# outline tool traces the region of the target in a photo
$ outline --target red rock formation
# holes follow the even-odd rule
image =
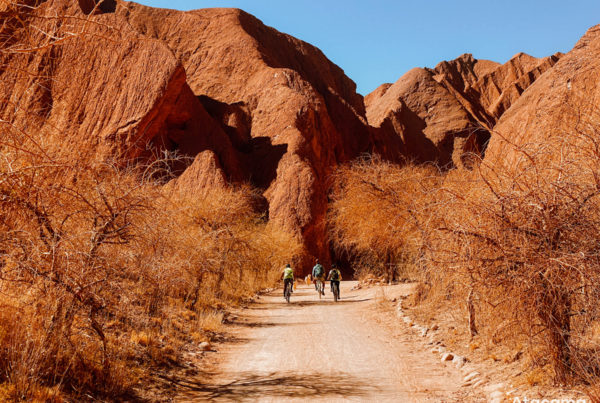
[[[372,104],[373,104],[379,100],[379,99],[385,95],[385,94],[393,84],[389,83],[384,83],[377,88],[372,92],[365,96],[364,100],[365,108],[368,110]]]
[[[552,67],[560,55],[539,59],[520,53],[503,65],[484,60],[476,60],[468,53],[452,61],[439,63],[434,69],[413,69],[400,78],[395,84],[382,86],[366,97],[368,122],[380,130],[380,136],[389,138],[395,135],[400,137],[408,155],[418,161],[435,161],[443,166],[460,166],[469,162],[468,156],[472,153],[481,154],[498,117],[502,115],[521,94],[528,87],[543,73]]]
[[[269,218],[303,236],[309,254],[328,262],[329,254],[325,226],[328,179],[335,166],[369,150],[373,143],[366,123],[363,99],[356,92],[356,86],[341,69],[332,63],[315,47],[264,25],[251,15],[237,9],[212,9],[184,12],[149,8],[132,3],[125,3],[117,12],[142,34],[163,41],[185,65],[189,85],[215,119],[221,123],[242,156],[246,179],[262,189],[269,205]]]
[[[600,95],[600,24],[588,30],[571,51],[561,57],[554,67],[536,80],[512,105],[503,115],[496,126],[484,159],[493,164],[498,164],[516,169],[528,163],[525,155],[515,150],[521,147],[527,147],[529,152],[533,153],[543,148],[548,159],[569,158],[577,158],[577,156],[567,157],[566,150],[573,151],[581,139],[580,134],[590,135],[592,139],[597,137],[599,119],[597,109],[597,100]],[[548,148],[548,144],[556,144],[557,140],[566,143],[568,148]]]
[[[235,164],[236,156],[227,136],[208,114],[187,85],[185,70],[166,45],[158,41],[145,39],[127,26],[126,22],[112,14],[96,15],[85,21],[77,4],[58,0],[45,2],[33,12],[33,18],[45,25],[45,30],[61,40],[60,46],[48,46],[31,54],[2,54],[2,63],[0,97],[10,100],[0,105],[0,116],[19,130],[37,134],[43,139],[46,148],[55,153],[72,153],[74,149],[83,158],[99,160],[115,160],[124,163],[142,158],[147,159],[164,150],[192,156],[205,149],[211,149],[225,162],[232,177],[240,177]],[[40,34],[33,46],[46,43],[50,37]],[[47,15],[74,16],[61,20],[40,18]]]
[[[89,159],[125,162],[151,159],[162,152],[175,152],[189,157],[190,164],[172,165],[179,177],[168,186],[186,190],[191,195],[228,182],[249,182],[262,190],[270,219],[304,238],[307,252],[304,269],[309,269],[310,256],[317,256],[327,264],[329,255],[325,226],[329,177],[337,165],[373,150],[394,161],[404,157],[461,165],[466,151],[480,152],[497,118],[518,101],[521,93],[557,60],[552,58],[539,61],[521,54],[502,66],[465,55],[453,61],[440,63],[435,69],[414,69],[394,84],[383,85],[363,101],[352,81],[317,48],[266,26],[244,11],[233,9],[213,9],[184,12],[150,8],[133,3],[90,0],[48,0],[31,13],[36,17],[58,14],[66,18],[38,19],[51,38],[38,33],[37,45],[65,36],[60,46],[46,46],[32,54],[0,54],[0,89],[0,117],[17,129],[36,133],[52,153],[74,152]],[[18,37],[18,25],[8,27],[16,32]]]
[[[485,75],[473,86],[479,95],[480,103],[492,117],[496,120],[511,106],[514,101],[520,97],[521,93],[531,85],[538,77],[553,66],[558,60],[561,55],[560,53],[543,59],[538,59],[523,53],[519,53],[506,63],[488,74]]]
[[[178,177],[165,185],[165,190],[167,193],[176,189],[183,192],[191,197],[204,194],[203,192],[214,187],[222,187],[226,186],[227,181],[217,157],[212,150],[205,150],[197,155],[192,164]]]
[[[453,153],[445,148],[454,146],[452,142],[448,142],[448,137],[467,130],[473,125],[469,115],[458,101],[448,91],[444,86],[434,79],[432,72],[424,69],[415,68],[407,73],[387,90],[385,94],[370,106],[367,115],[370,125],[393,131],[401,137],[406,149],[406,153],[420,161],[437,161],[444,165],[450,162],[449,158]]]
[[[47,29],[58,37],[69,32],[82,32],[60,45],[36,52],[34,56],[2,56],[9,68],[2,71],[1,94],[22,108],[0,107],[0,116],[15,125],[41,134],[46,142],[61,152],[66,142],[81,155],[91,159],[146,160],[163,151],[176,152],[192,158],[192,166],[173,166],[181,176],[170,186],[188,189],[191,195],[207,186],[219,186],[223,181],[250,182],[264,191],[270,219],[304,237],[308,254],[328,262],[329,254],[325,227],[328,181],[334,167],[372,149],[374,142],[366,122],[364,103],[353,82],[315,47],[266,26],[240,9],[215,9],[186,12],[156,9],[119,1],[114,8],[110,2],[49,0],[33,13],[39,16],[53,13],[67,17]],[[42,72],[47,81],[41,86],[22,70]],[[399,153],[394,147],[387,147],[390,154]]]

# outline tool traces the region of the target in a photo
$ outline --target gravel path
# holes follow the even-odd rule
[[[335,303],[328,288],[325,298],[319,299],[313,287],[304,285],[294,292],[289,306],[284,300],[279,290],[261,298],[241,314],[234,329],[238,341],[217,354],[221,363],[210,384],[190,390],[181,400],[211,401],[250,401],[268,402],[295,401],[430,402],[456,401],[460,375],[440,362],[438,358],[426,350],[418,337],[404,324],[396,323],[377,311],[377,293],[385,292],[389,296],[405,292],[406,286],[401,285],[389,287],[351,290],[356,282],[342,282],[342,300]]]

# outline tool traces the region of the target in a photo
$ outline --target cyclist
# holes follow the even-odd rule
[[[315,283],[315,289],[317,289],[317,280],[320,280],[323,285],[322,294],[323,295],[325,295],[324,291],[325,277],[324,269],[322,265],[320,264],[318,259],[315,259],[315,266],[313,267],[312,274],[313,279]]]
[[[329,273],[327,278],[330,282],[331,290],[333,294],[334,288],[333,289],[335,283],[336,284],[338,289],[338,297],[339,299],[340,282],[342,278],[341,274],[335,263],[332,263],[332,268]]]
[[[294,276],[294,272],[289,263],[288,263],[283,270],[284,289],[284,299],[285,297],[285,291],[289,283],[290,289],[290,291],[293,291]]]

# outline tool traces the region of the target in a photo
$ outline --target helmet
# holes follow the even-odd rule
[[[332,268],[337,268],[337,267],[336,263],[333,263],[332,266]]]
[[[289,269],[290,265],[289,262],[288,264],[287,262],[286,267],[288,267]]]

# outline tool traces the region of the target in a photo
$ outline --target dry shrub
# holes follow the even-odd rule
[[[10,72],[6,73],[37,96],[1,99],[9,106],[0,123],[0,399],[58,401],[65,395],[70,399],[92,398],[122,400],[133,394],[136,386],[158,368],[177,364],[186,345],[209,339],[219,330],[225,309],[277,281],[280,267],[298,253],[301,245],[294,236],[269,223],[253,210],[255,191],[246,187],[208,189],[192,197],[173,186],[163,186],[169,179],[169,167],[184,166],[185,162],[169,156],[146,166],[125,167],[126,161],[92,163],[40,132],[10,123],[25,114],[32,123],[47,112],[46,92],[52,79],[45,69]],[[37,15],[35,2],[0,2],[0,69],[8,70],[12,57],[31,61],[50,60],[57,45],[74,38],[86,39],[85,28],[96,22],[87,18]]]
[[[440,220],[432,246],[432,270],[441,273],[439,284],[445,284],[448,295],[470,301],[479,313],[480,329],[495,343],[527,344],[537,366],[542,367],[549,363],[553,369],[555,382],[564,383],[575,379],[592,380],[598,376],[598,340],[590,334],[597,322],[599,312],[595,301],[600,291],[600,267],[598,257],[600,206],[600,162],[599,145],[594,126],[573,127],[570,135],[562,138],[552,137],[543,144],[530,144],[514,151],[524,157],[521,164],[511,166],[482,164],[469,185],[465,186],[464,178],[450,177],[443,188],[446,201],[442,209],[433,212]]]
[[[34,134],[25,141],[9,129],[3,131],[4,140],[13,136],[0,150],[0,351],[0,381],[9,399],[33,399],[50,392],[57,396],[66,393],[75,397],[86,395],[116,399],[132,393],[133,388],[155,368],[179,362],[183,345],[202,339],[208,339],[217,331],[225,309],[261,289],[272,286],[279,277],[280,267],[300,251],[300,244],[293,236],[267,222],[252,210],[253,190],[246,188],[215,188],[189,199],[186,194],[153,179],[155,172],[138,166],[127,169],[107,163],[92,164],[75,158],[45,152]]]
[[[361,162],[341,170],[332,205],[331,221],[334,239],[340,244],[374,256],[385,263],[388,249],[397,255],[406,249],[419,258],[421,278],[418,297],[413,301],[446,311],[449,306],[462,307],[461,321],[468,334],[482,336],[489,344],[528,350],[533,368],[551,368],[556,383],[583,381],[596,384],[600,369],[597,329],[600,311],[596,302],[600,292],[600,224],[600,145],[593,125],[579,126],[567,137],[549,139],[543,144],[532,144],[514,151],[523,156],[522,163],[510,166],[482,163],[473,171],[451,171],[442,177],[427,167],[396,167],[377,161]]]
[[[419,212],[431,202],[431,189],[437,186],[443,178],[439,170],[433,165],[419,166],[408,165],[401,168],[375,158],[360,160],[351,165],[340,168],[336,176],[328,218],[331,239],[336,247],[350,253],[354,257],[354,265],[358,277],[370,275],[386,277],[389,282],[394,281],[398,278],[409,278],[413,276],[422,262],[424,250],[424,231],[428,220],[422,221],[424,215]]]
[[[64,163],[58,157],[46,162],[21,150],[4,148],[0,162],[0,305],[0,380],[11,385],[12,398],[31,398],[42,389],[56,387],[78,397],[83,393],[114,398],[129,393],[148,368],[177,361],[181,345],[190,341],[192,332],[206,332],[208,336],[219,329],[215,321],[221,321],[225,307],[275,283],[281,266],[300,250],[299,242],[292,236],[266,222],[252,210],[249,201],[253,197],[248,189],[213,189],[192,200],[171,190],[167,196],[161,186],[140,176],[141,169],[122,170],[108,164]]]

